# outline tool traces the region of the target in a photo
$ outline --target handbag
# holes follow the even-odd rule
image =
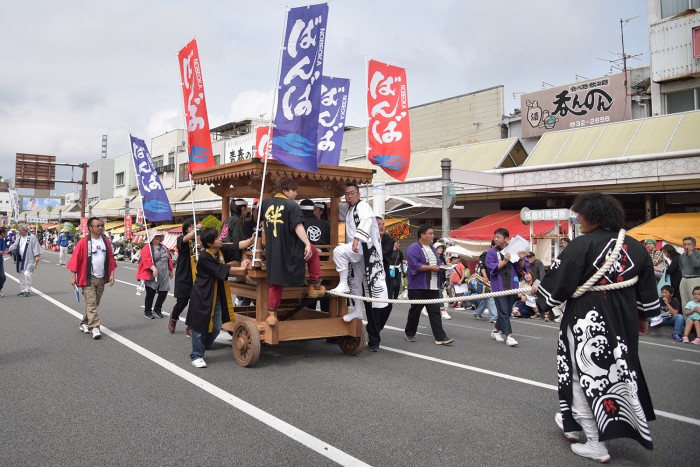
[[[487,293],[491,292],[491,287],[484,280],[480,275],[476,274],[472,274],[469,278],[468,282],[469,289],[472,293],[479,294]]]
[[[670,278],[669,274],[665,271],[662,276],[660,278],[657,284],[657,291],[660,298],[661,294],[661,290],[663,286],[669,286],[671,285]]]

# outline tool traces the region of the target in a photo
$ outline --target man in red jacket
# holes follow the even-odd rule
[[[85,300],[85,314],[82,319],[79,328],[82,332],[92,334],[93,339],[101,338],[100,327],[100,318],[97,311],[104,289],[105,283],[109,282],[110,287],[114,285],[114,270],[117,268],[110,241],[102,232],[104,225],[103,221],[95,217],[91,217],[88,221],[89,234],[81,239],[77,244],[67,266],[72,273],[70,284],[74,287],[81,287]]]

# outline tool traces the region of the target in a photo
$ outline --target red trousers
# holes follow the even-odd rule
[[[310,279],[312,283],[319,283],[321,276],[320,257],[317,249],[312,244],[312,254],[310,258],[307,262],[307,266]],[[283,290],[283,286],[274,284],[269,284],[268,289],[268,309],[274,309],[278,308],[281,302]]]

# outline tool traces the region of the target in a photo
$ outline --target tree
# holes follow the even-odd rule
[[[219,233],[221,230],[222,223],[219,219],[212,215],[209,215],[203,219],[201,223],[202,227],[202,228],[206,228],[211,227],[216,228]]]

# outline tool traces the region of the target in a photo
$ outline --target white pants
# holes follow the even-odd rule
[[[572,371],[572,398],[571,409],[574,420],[582,426],[588,439],[594,438],[593,441],[598,441],[597,427],[594,416],[587,401],[582,387],[581,386],[576,364],[574,348],[575,340],[571,328],[567,328],[567,337],[569,345],[569,349]]]
[[[31,292],[32,280],[32,271],[22,271],[19,275],[20,286],[21,292]]]
[[[58,264],[61,265],[66,265],[67,263],[67,251],[68,247],[59,247],[59,260]]]
[[[351,294],[356,295],[363,295],[364,269],[364,256],[362,252],[362,245],[359,245],[357,253],[353,252],[351,243],[347,243],[336,246],[333,251],[333,257],[337,272],[345,271],[352,268],[353,272],[353,276],[349,283]],[[360,306],[351,299],[354,307]]]

